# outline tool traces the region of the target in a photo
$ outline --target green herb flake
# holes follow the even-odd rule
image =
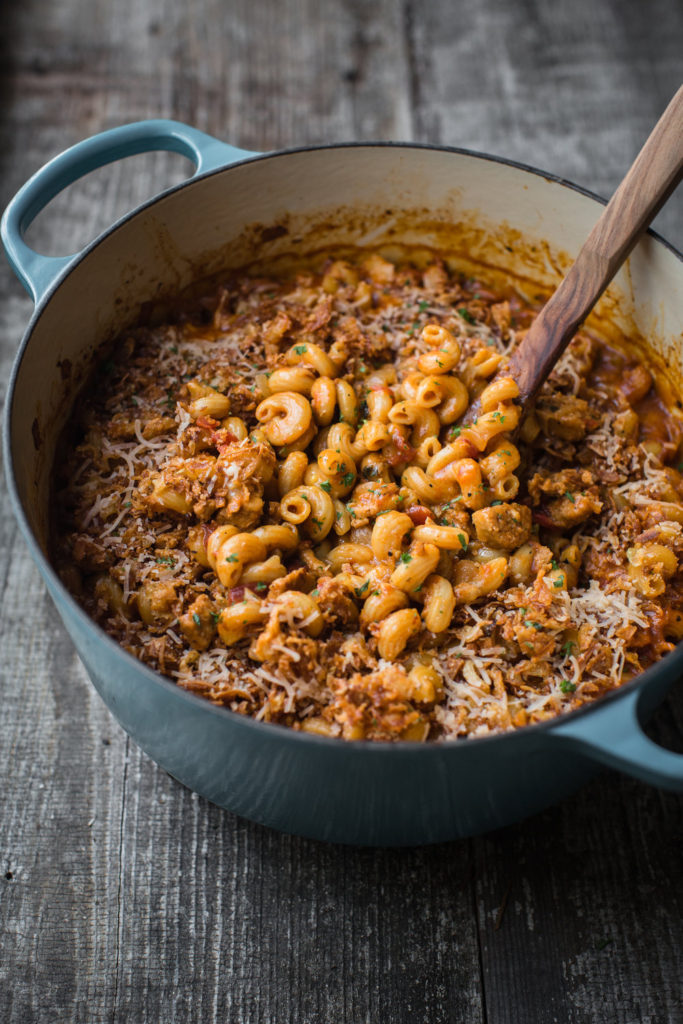
[[[319,487],[329,494],[331,491],[331,484],[327,481],[321,481],[318,485]]]
[[[255,589],[258,591],[262,591],[266,590],[267,586],[267,584],[266,583],[262,581],[258,581],[255,585]]]
[[[491,502],[491,507],[498,506],[502,505],[503,504],[502,500],[498,499],[496,499]]]
[[[466,551],[468,546],[466,536],[462,533],[458,533],[458,539],[460,543],[463,550]]]
[[[476,322],[475,319],[469,311],[464,307],[460,307],[457,311],[460,316],[468,323],[473,324]]]
[[[235,563],[239,561],[239,558],[237,554],[231,554],[224,559],[225,562],[230,563]]]
[[[562,679],[560,683],[560,688],[563,694],[567,694],[572,693],[576,691],[576,684],[566,679]]]
[[[319,597],[319,589],[317,588],[311,592],[311,596],[316,597],[316,598]]]
[[[407,552],[402,552],[399,559],[403,564],[409,563],[412,559],[412,555]]]
[[[450,437],[452,438],[456,438],[460,436],[461,432],[461,428],[459,427],[453,427],[450,432]]]
[[[304,355],[307,351],[307,345],[299,345],[295,346],[294,351],[296,355]]]
[[[193,622],[199,627],[201,627],[202,623],[201,624],[201,619],[198,613],[194,612],[192,615]]]
[[[575,499],[573,495],[570,491],[565,491],[564,496],[573,504],[575,504]]]
[[[563,587],[564,583],[564,576],[562,576],[555,580],[553,584],[554,588],[559,589]]]
[[[367,579],[360,587],[356,587],[355,590],[356,596],[360,597],[368,590],[369,586],[369,582]]]
[[[125,509],[126,508],[130,508],[132,507],[132,503],[133,502],[129,501],[124,504]]]
[[[219,622],[221,613],[212,611],[210,614],[211,615],[212,623],[215,625]]]
[[[561,652],[565,658],[570,657],[573,649],[577,644],[573,641],[569,640],[562,646]]]
[[[345,474],[344,474],[341,481],[343,486],[349,486],[353,484],[355,477],[354,471],[351,471]]]
[[[163,564],[171,567],[175,567],[175,560],[170,556],[160,556],[155,559],[157,564]]]
[[[418,303],[418,308],[420,312],[424,312],[429,306],[429,302],[426,300],[420,300]]]

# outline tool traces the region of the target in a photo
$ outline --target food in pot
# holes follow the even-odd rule
[[[182,686],[238,713],[327,736],[373,740],[446,740],[512,730],[578,707],[621,685],[667,653],[683,634],[683,481],[678,468],[681,410],[657,390],[650,370],[630,352],[584,331],[575,338],[522,424],[512,378],[493,379],[528,328],[536,309],[511,285],[504,292],[454,271],[442,259],[392,261],[376,252],[326,259],[316,268],[269,277],[239,273],[168,321],[125,332],[107,353],[77,406],[56,463],[54,554],[62,578],[83,606],[124,648]],[[481,416],[469,424],[465,412],[475,397],[481,401]]]

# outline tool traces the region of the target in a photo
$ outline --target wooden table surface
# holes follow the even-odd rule
[[[272,1024],[609,1022],[648,1024],[683,1021],[683,801],[626,778],[605,774],[561,805],[519,825],[476,839],[415,850],[366,850],[325,845],[274,833],[213,807],[173,781],[130,742],[95,695],[37,575],[2,493],[0,500],[1,659],[0,742],[4,794],[0,806],[0,1021]],[[534,164],[608,195],[683,77],[683,6],[673,0],[549,3],[502,0],[223,0],[25,0],[3,7],[0,41],[0,206],[44,160],[87,135],[126,121],[158,116],[177,117],[249,150],[353,139],[414,139],[480,149]],[[59,197],[29,232],[32,243],[52,254],[71,252],[121,213],[187,173],[181,157],[143,156],[96,173]],[[0,356],[3,382],[30,312],[30,302],[7,268],[0,271]],[[652,736],[683,750],[683,690],[680,686],[657,716]],[[658,218],[659,229],[675,244],[683,245],[683,196],[680,192]]]

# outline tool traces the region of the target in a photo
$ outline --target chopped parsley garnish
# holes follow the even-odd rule
[[[460,316],[468,323],[473,324],[476,322],[475,319],[469,311],[464,307],[460,307],[457,311]]]
[[[235,563],[239,561],[239,556],[236,554],[232,554],[228,556],[227,556],[224,561],[230,563]]]
[[[457,438],[461,433],[461,428],[459,427],[453,427],[450,431],[450,437],[453,438]]]
[[[175,567],[175,561],[172,557],[167,555],[168,556],[160,556],[155,559],[156,563],[160,564],[164,564],[170,567]]]
[[[296,355],[301,355],[307,352],[307,347],[304,343],[304,345],[299,345],[295,346],[294,351]]]
[[[343,486],[349,486],[354,483],[355,476],[354,472],[351,471],[345,474],[344,474],[341,481]]]
[[[467,545],[468,547],[466,536],[462,533],[458,533],[458,539],[460,543],[463,550],[467,550]]]
[[[217,612],[213,611],[209,614],[211,614],[211,618],[214,625],[216,625],[218,622],[220,618],[220,612]]]
[[[267,584],[266,583],[262,581],[258,581],[255,585],[255,589],[258,591],[262,591],[266,589],[267,588]]]
[[[331,491],[331,484],[327,481],[322,481],[320,482],[319,482],[318,486],[329,494]]]
[[[559,589],[563,587],[564,583],[564,576],[562,576],[555,580],[553,584],[554,588]]]
[[[560,688],[563,693],[566,694],[572,693],[576,691],[576,684],[568,680],[562,679],[560,683]]]
[[[569,491],[565,491],[564,496],[573,504],[575,503],[575,499],[573,494]]]
[[[418,303],[418,308],[420,312],[424,312],[428,307],[430,303],[426,300],[420,300]]]
[[[407,552],[402,552],[399,559],[403,563],[409,563],[412,559],[412,555]]]
[[[369,586],[369,582],[367,579],[360,587],[356,587],[355,590],[356,596],[360,597],[368,590]]]
[[[502,500],[498,499],[496,499],[491,502],[491,507],[495,506],[499,506],[503,504]]]
[[[194,612],[192,615],[193,622],[199,627],[201,627],[202,623],[201,624],[201,619],[198,613]]]
[[[561,652],[565,658],[571,656],[573,648],[577,645],[574,641],[569,640],[562,646]]]
[[[524,624],[525,626],[533,628],[538,631],[543,631],[543,626],[539,623],[533,620],[525,619]]]

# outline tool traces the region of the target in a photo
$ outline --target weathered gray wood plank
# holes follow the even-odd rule
[[[307,1022],[450,1021],[674,1022],[680,1019],[682,802],[638,784],[606,775],[564,804],[528,822],[475,841],[413,851],[365,851],[320,845],[270,832],[217,810],[179,786],[130,744],[96,697],[72,652],[0,494],[0,637],[0,764],[6,766],[0,816],[0,1020],[31,1021]],[[246,148],[260,149],[347,139],[409,138],[484,149],[538,165],[607,194],[611,191],[680,78],[683,14],[665,0],[600,6],[581,0],[570,7],[488,0],[433,4],[316,0],[198,1],[27,0],[4,13],[0,70],[0,204],[46,159],[87,134],[144,116],[175,116]],[[117,216],[187,172],[182,159],[158,154],[99,172],[59,198],[31,231],[31,242],[52,253],[69,252]],[[30,312],[30,304],[6,270],[0,272],[0,376],[6,380],[12,352]],[[677,693],[659,716],[655,734],[671,745],[683,743],[683,694]],[[660,217],[665,234],[683,239],[683,198],[677,197]]]

